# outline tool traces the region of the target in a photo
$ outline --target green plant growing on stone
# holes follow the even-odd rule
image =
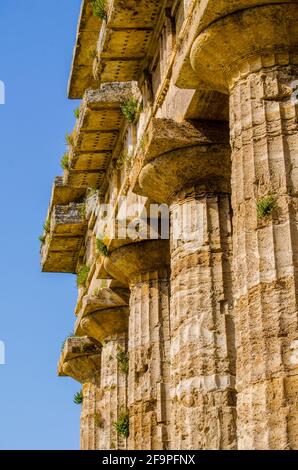
[[[131,124],[135,123],[137,117],[138,101],[133,97],[132,97],[127,100],[121,104],[121,109],[122,113],[129,123]]]
[[[74,111],[74,115],[76,119],[78,119],[80,114],[80,109],[78,106]]]
[[[123,411],[122,411],[117,422],[114,422],[113,424],[118,434],[126,438],[129,436],[129,415],[127,410]]]
[[[130,167],[132,159],[132,155],[126,150],[121,153],[116,163],[116,167],[118,171],[119,170],[123,168],[123,166]]]
[[[93,61],[93,60],[97,58],[97,49],[93,47],[89,50],[88,55],[89,59]]]
[[[38,238],[41,244],[44,244],[46,239],[46,235],[40,235]]]
[[[71,133],[67,133],[65,137],[66,142],[68,146],[73,146],[74,144],[74,135]]]
[[[109,255],[108,248],[104,241],[98,238],[96,240],[96,247],[98,252],[101,253],[104,257],[108,257]]]
[[[82,404],[83,402],[83,395],[82,390],[79,392],[78,392],[74,395],[73,402],[78,405]]]
[[[106,0],[91,0],[91,2],[93,9],[93,15],[100,18],[100,19],[105,20],[107,19],[106,2]]]
[[[117,353],[117,360],[120,370],[123,374],[127,375],[129,370],[129,361],[126,353],[122,350]]]
[[[77,275],[77,287],[85,287],[86,285],[86,283],[90,269],[91,268],[86,265],[85,265],[81,267]]]
[[[43,225],[43,228],[46,233],[49,233],[50,231],[50,224],[51,226],[50,220],[48,217]]]
[[[81,208],[80,209],[80,214],[82,218],[82,219],[86,219],[86,204],[82,204]]]
[[[64,153],[64,154],[61,159],[60,164],[62,169],[65,170],[69,169],[69,158],[68,153]]]
[[[276,199],[273,195],[269,195],[260,199],[257,203],[257,214],[258,218],[264,218],[270,216],[275,208],[277,207]]]

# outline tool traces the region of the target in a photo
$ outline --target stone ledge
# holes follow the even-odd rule
[[[83,297],[81,309],[80,315],[85,316],[98,310],[117,307],[127,306],[129,301],[129,290],[125,288],[120,288],[114,287],[113,289],[109,288],[100,288],[97,295],[87,295]]]
[[[98,43],[98,58],[95,62],[94,71],[94,75],[99,81],[106,82],[116,80],[123,81],[138,80],[144,61],[148,53],[153,36],[161,13],[166,3],[165,1],[131,0],[124,2],[120,0],[112,0],[108,2],[108,15],[107,22],[103,23],[100,33]]]
[[[121,104],[133,96],[139,97],[137,85],[135,82],[124,83],[114,82],[101,85],[100,90],[86,90],[80,109],[80,113],[73,134],[73,141],[70,146],[68,168],[64,173],[64,180],[67,185],[84,188],[91,187],[99,187],[104,178],[106,171],[111,160],[121,127],[124,125],[124,118],[121,109]]]
[[[41,263],[43,272],[76,272],[76,267],[79,254],[87,226],[87,222],[83,213],[84,204],[72,203],[64,206],[56,205],[50,211],[50,229],[46,236],[45,241],[41,249]]]
[[[93,66],[93,60],[91,54],[92,48],[95,49],[102,21],[93,15],[92,6],[89,0],[83,0],[78,24],[76,42],[74,49],[71,70],[68,87],[68,95],[70,99],[80,99],[87,88],[95,88],[99,83],[93,78],[92,68]]]
[[[78,317],[75,326],[75,334],[79,336],[87,334],[89,337],[94,339],[102,344],[104,344],[107,339],[119,334],[127,333],[128,327],[128,323],[129,309],[127,305],[123,307],[117,307],[98,310],[90,314],[85,316],[81,313]]]
[[[66,205],[72,202],[80,202],[85,198],[86,188],[79,188],[64,184],[63,176],[57,176],[54,181],[51,198],[50,206],[59,205]]]
[[[95,380],[100,375],[101,361],[101,348],[87,337],[71,337],[66,340],[58,365],[58,376],[69,376],[81,383]]]

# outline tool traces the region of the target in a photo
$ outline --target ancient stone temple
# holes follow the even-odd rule
[[[77,274],[78,293],[73,337],[67,338],[59,363],[59,375],[70,376],[82,384],[81,449],[298,449],[298,123],[298,0],[83,0],[69,85],[69,99],[81,99],[73,132],[67,136],[67,152],[62,158],[63,175],[55,178],[41,249],[42,271]]]

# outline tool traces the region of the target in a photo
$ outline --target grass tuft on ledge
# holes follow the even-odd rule
[[[276,198],[272,195],[268,195],[260,199],[257,203],[257,215],[259,219],[269,217],[277,206]]]
[[[122,411],[117,422],[114,422],[113,424],[118,434],[126,438],[129,436],[129,415],[127,410],[123,411]]]

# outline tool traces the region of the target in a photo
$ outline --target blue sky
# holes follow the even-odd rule
[[[6,84],[6,104],[0,107],[0,156],[1,160],[0,211],[1,228],[0,233],[1,261],[0,278],[0,339],[6,343],[6,365],[0,365],[0,449],[79,449],[79,422],[80,408],[72,402],[74,393],[80,389],[80,384],[68,378],[57,378],[56,367],[60,352],[61,343],[73,328],[76,296],[75,279],[73,275],[57,274],[41,274],[39,266],[39,237],[46,212],[54,176],[60,173],[60,159],[65,150],[65,135],[74,125],[73,111],[78,103],[67,99],[67,84],[81,0],[0,0],[0,79]]]

